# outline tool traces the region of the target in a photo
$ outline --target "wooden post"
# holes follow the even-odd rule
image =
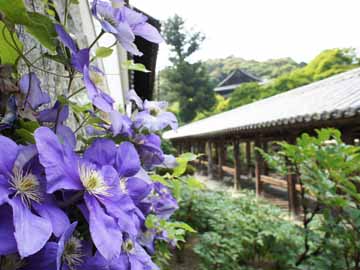
[[[298,198],[297,194],[296,185],[297,179],[297,175],[290,171],[290,165],[291,165],[288,161],[288,164],[289,168],[287,177],[288,195],[288,199],[289,211],[290,211],[292,215],[297,215],[299,210]],[[288,140],[289,144],[295,144],[296,142],[296,137],[294,136],[290,136]]]
[[[214,178],[213,171],[213,166],[212,149],[212,143],[211,141],[207,141],[206,145],[207,161],[208,161],[207,166],[207,173],[209,178],[212,179]]]
[[[262,185],[261,181],[262,167],[263,164],[262,159],[259,153],[255,150],[254,155],[255,153],[255,170],[256,188],[256,195],[259,196],[261,195],[262,191]],[[260,148],[261,148],[261,143],[259,138],[257,138],[255,142],[255,147]]]
[[[246,165],[249,179],[252,179],[252,175],[251,158],[251,143],[252,142],[248,141],[246,143]]]
[[[269,168],[265,161],[266,160],[262,160],[263,164],[263,173],[264,175],[268,175],[269,173]],[[262,148],[264,152],[266,152],[267,154],[268,150],[268,143],[269,142],[265,141],[264,140]]]
[[[234,163],[235,167],[234,178],[234,188],[235,190],[239,190],[241,186],[240,183],[240,171],[241,167],[240,160],[239,141],[235,139],[233,142],[233,147]]]
[[[220,181],[223,181],[223,176],[224,178],[222,167],[224,164],[224,143],[221,139],[218,145],[218,177]]]

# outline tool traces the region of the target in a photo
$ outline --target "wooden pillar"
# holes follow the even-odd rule
[[[222,167],[224,164],[224,143],[221,139],[218,145],[218,177],[220,181],[223,181],[224,174],[223,173]]]
[[[234,176],[234,188],[235,190],[239,190],[241,186],[240,181],[240,176],[241,172],[240,171],[241,167],[240,160],[239,141],[238,140],[234,140],[233,143],[233,147],[234,163],[235,167]]]
[[[248,141],[246,143],[246,163],[248,175],[251,180],[252,178],[252,174],[251,157],[251,143],[252,142]]]
[[[288,172],[287,176],[288,196],[288,200],[289,210],[293,215],[297,215],[299,210],[298,196],[297,193],[296,187],[297,179],[297,175],[293,172],[290,169],[291,165],[288,160]],[[287,141],[291,144],[295,144],[296,142],[296,137],[294,136],[290,136]]]
[[[212,148],[212,142],[210,141],[209,140],[206,144],[207,161],[207,173],[209,178],[212,179],[214,178],[213,171],[213,165]]]
[[[261,174],[262,174],[263,164],[262,159],[259,152],[255,150],[254,149],[255,159],[255,171],[256,189],[256,195],[259,196],[261,195],[262,191]],[[261,143],[260,138],[257,138],[255,142],[255,148],[261,148]]]
[[[265,175],[269,175],[269,168],[265,161],[263,160],[265,159],[262,159],[263,165],[263,174]],[[267,153],[268,151],[268,142],[266,141],[264,141],[262,145],[262,147],[263,151]]]

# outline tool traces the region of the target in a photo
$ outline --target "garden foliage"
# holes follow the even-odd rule
[[[181,194],[180,209],[176,214],[176,218],[186,222],[199,232],[199,241],[193,249],[200,256],[200,269],[267,269],[276,270],[287,269],[326,270],[352,270],[359,269],[360,235],[359,173],[360,147],[355,145],[348,145],[342,142],[340,132],[333,129],[325,129],[317,132],[316,136],[304,134],[298,139],[296,144],[280,143],[277,150],[268,154],[262,153],[268,162],[278,173],[286,175],[290,172],[299,175],[299,183],[303,190],[300,194],[300,205],[303,215],[296,221],[290,220],[285,212],[261,199],[257,199],[253,193],[241,192],[238,197],[232,198],[226,193],[184,188]]]
[[[89,269],[150,270],[159,269],[151,258],[156,252],[155,244],[158,240],[175,247],[183,238],[184,231],[192,229],[184,223],[168,221],[179,205],[172,194],[173,184],[185,173],[188,160],[194,157],[189,154],[176,159],[162,150],[161,131],[167,128],[177,128],[176,116],[166,111],[166,102],[142,101],[133,89],[128,92],[125,108],[116,109],[114,99],[104,91],[104,74],[95,64],[97,59],[111,55],[112,47],[100,47],[94,51],[93,46],[105,33],[110,34],[132,55],[142,55],[134,43],[135,36],[140,36],[151,42],[159,43],[163,39],[156,29],[147,22],[147,17],[130,8],[121,0],[113,1],[117,7],[113,7],[109,1],[94,0],[91,5],[91,13],[100,23],[102,30],[96,39],[86,48],[81,48],[67,29],[68,12],[78,1],[65,1],[65,13],[60,15],[52,1],[44,1],[45,14],[28,10],[23,0],[0,0],[0,129],[0,251],[0,270],[72,270]],[[58,76],[67,82],[68,86],[63,95],[50,98],[49,89],[43,89],[38,71]],[[31,61],[16,33],[24,30],[43,46],[37,59]],[[38,66],[36,61],[45,57],[64,66],[64,74],[55,74]],[[158,167],[174,168],[174,175],[161,182],[156,180],[155,171]],[[128,61],[125,66],[132,69],[148,72],[143,66]],[[70,117],[78,121],[75,129],[68,126]],[[82,86],[78,89],[74,89],[75,82]],[[83,94],[80,103],[76,97]]]

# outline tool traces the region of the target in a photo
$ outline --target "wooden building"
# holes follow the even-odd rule
[[[242,84],[244,83],[255,82],[261,82],[261,80],[255,76],[241,69],[237,69],[233,71],[221,82],[218,85],[214,90],[216,94],[219,94],[225,97],[227,97],[238,87]]]
[[[315,129],[326,127],[332,127],[337,128],[342,132],[344,141],[348,143],[353,143],[355,138],[360,138],[360,67],[347,72],[258,101],[181,127],[176,131],[170,131],[164,134],[164,137],[171,140],[180,152],[192,150],[196,152],[205,153],[207,169],[210,178],[217,172],[217,179],[222,180],[224,173],[224,169],[234,174],[234,187],[241,188],[241,173],[247,174],[251,169],[255,169],[256,189],[257,196],[262,194],[264,185],[270,185],[284,188],[288,191],[289,209],[294,212],[298,211],[297,194],[299,187],[296,182],[296,176],[290,174],[286,180],[271,176],[266,165],[259,155],[253,150],[254,146],[267,150],[271,142],[285,140],[293,144],[300,134],[305,132],[313,134]],[[233,150],[234,169],[228,170],[225,158],[225,152],[229,145]],[[240,158],[240,151],[244,156]]]

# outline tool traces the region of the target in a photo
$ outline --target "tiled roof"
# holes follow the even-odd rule
[[[239,132],[243,130],[253,130],[261,128],[284,126],[292,124],[353,117],[360,114],[360,67],[352,70],[303,86],[294,89],[226,112],[215,115],[205,119],[182,126],[176,131],[171,131],[164,133],[164,137],[170,139],[189,137],[199,137],[232,132]]]

